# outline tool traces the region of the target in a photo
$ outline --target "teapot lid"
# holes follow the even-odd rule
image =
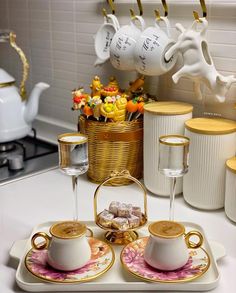
[[[4,84],[14,83],[15,81],[15,79],[3,69],[1,67],[0,69],[0,86]]]

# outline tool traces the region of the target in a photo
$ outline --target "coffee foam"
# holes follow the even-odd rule
[[[72,221],[69,221],[65,222],[61,222],[56,224],[51,227],[50,232],[52,235],[58,238],[68,239],[73,238],[75,238],[83,235],[86,231],[86,226],[80,223],[81,222]]]
[[[154,235],[154,236],[158,236],[164,238],[173,238],[177,237],[181,235],[185,232],[185,229],[183,225],[179,223],[172,221],[158,221],[160,222],[156,222],[150,225],[149,228],[150,233]]]

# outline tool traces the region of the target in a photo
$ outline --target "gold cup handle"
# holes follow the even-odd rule
[[[201,233],[197,231],[191,231],[186,234],[185,235],[185,241],[188,248],[190,248],[195,249],[200,247],[201,245],[202,247],[203,241],[203,237]],[[198,238],[198,242],[196,243],[190,241],[190,238],[193,236],[197,236]]]
[[[130,174],[128,170],[124,170],[120,172],[114,171],[113,171],[110,176],[101,183],[100,184],[96,189],[94,195],[94,216],[95,222],[96,224],[98,219],[97,205],[97,201],[100,188],[104,185],[110,181],[121,178],[129,179],[130,180],[137,184],[141,189],[143,191],[144,199],[144,214],[146,221],[147,219],[147,193],[146,189],[141,182],[132,176]]]
[[[39,232],[35,233],[32,237],[31,242],[32,247],[37,250],[42,250],[48,248],[49,244],[50,244],[51,238],[49,235],[44,232]],[[40,238],[38,237],[44,238],[45,242],[44,243],[39,245],[35,242],[37,238]]]
[[[26,95],[25,83],[28,77],[29,67],[29,65],[26,57],[24,53],[21,48],[17,46],[16,41],[16,35],[14,32],[10,32],[9,36],[10,44],[16,51],[20,57],[21,60],[23,65],[23,75],[22,80],[20,84],[20,93],[22,101],[26,100],[27,96]]]

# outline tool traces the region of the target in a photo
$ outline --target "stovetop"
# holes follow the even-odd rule
[[[4,145],[2,150],[0,152],[0,186],[11,182],[25,178],[48,171],[48,170],[55,169],[58,165],[58,148],[57,146],[34,137],[28,136],[24,138],[13,142],[13,149],[8,151],[4,151]],[[20,155],[23,159],[23,169],[17,170],[9,170],[9,158],[15,158],[20,157]]]

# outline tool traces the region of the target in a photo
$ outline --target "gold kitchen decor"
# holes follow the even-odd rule
[[[78,127],[80,132],[88,136],[89,158],[89,169],[87,175],[92,182],[101,183],[108,177],[113,170],[121,171],[127,169],[133,177],[138,179],[142,178],[143,172],[143,108],[145,103],[149,102],[148,94],[145,94],[143,89],[144,81],[143,75],[139,77],[134,81],[129,83],[129,87],[123,90],[119,87],[118,82],[115,77],[111,77],[108,84],[105,87],[101,82],[99,77],[95,76],[90,85],[91,90],[91,94],[85,93],[83,87],[73,91],[73,109],[78,111],[79,115],[79,123]],[[132,182],[125,178],[121,178],[106,184],[115,185],[125,185]]]
[[[99,183],[108,177],[113,170],[121,171],[124,169],[128,169],[131,175],[138,179],[142,178],[143,166],[143,121],[140,119],[131,121],[113,122],[108,123],[89,120],[86,120],[84,116],[81,116],[79,120],[80,128],[81,133],[87,134],[88,138],[89,166],[88,172],[87,174],[89,179],[93,182]],[[130,184],[132,182],[124,177],[119,177],[117,180],[105,183],[115,186]]]
[[[234,156],[226,161],[226,173],[225,192],[225,212],[228,217],[229,218],[233,221],[236,222],[236,157]]]
[[[147,214],[147,198],[146,189],[141,182],[132,176],[130,174],[126,169],[121,172],[112,172],[109,177],[100,184],[96,189],[94,195],[94,213],[95,223],[102,229],[107,231],[105,235],[105,239],[112,244],[116,244],[123,245],[131,242],[138,238],[138,233],[134,230],[141,228],[146,224],[148,219]],[[141,208],[130,203],[121,203],[117,201],[112,201],[110,204],[109,209],[103,210],[102,212],[98,212],[98,196],[99,196],[101,187],[111,181],[123,178],[127,179],[137,184],[141,190],[143,194],[143,211]]]
[[[225,163],[227,159],[235,155],[236,147],[236,121],[220,118],[194,118],[185,122],[185,135],[190,138],[189,159],[189,172],[184,176],[183,185],[183,191],[184,199],[191,205],[199,209],[212,210],[218,209],[224,207],[225,199]]]

